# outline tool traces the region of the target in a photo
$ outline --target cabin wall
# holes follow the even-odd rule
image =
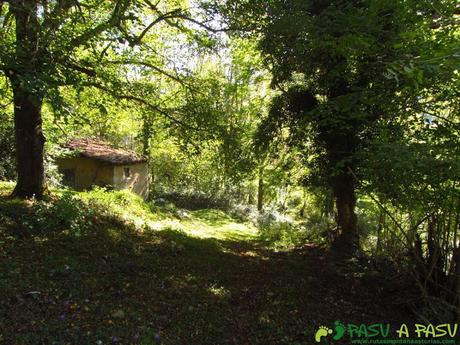
[[[67,169],[74,169],[74,185],[71,187],[79,191],[88,190],[95,186],[114,186],[114,166],[106,163],[85,157],[73,157],[71,158],[62,158],[57,160],[57,164],[60,172],[62,173]]]
[[[148,196],[149,186],[149,174],[148,167],[147,163],[137,163],[139,164],[118,165],[114,167],[114,188],[117,190],[128,189],[137,194],[141,196],[146,200]],[[125,168],[129,168],[129,177],[125,177]]]

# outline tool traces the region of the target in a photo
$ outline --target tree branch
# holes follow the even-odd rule
[[[113,27],[117,26],[119,22],[123,19],[122,14],[126,7],[126,3],[129,3],[129,1],[123,0],[118,0],[112,13],[108,20],[92,28],[80,35],[74,38],[70,41],[68,45],[70,49],[75,48],[85,43],[92,38],[100,34],[106,30]]]
[[[407,249],[413,250],[414,248],[411,240],[408,234],[419,227],[422,223],[432,215],[432,213],[427,214],[418,221],[416,225],[413,226],[406,232],[402,225],[398,222],[389,210],[376,198],[370,193],[366,193],[390,218],[394,223],[400,231],[405,238],[407,242],[405,245]],[[361,184],[359,180],[356,175],[351,168],[347,168],[359,186]]]
[[[58,27],[60,23],[59,18],[70,9],[75,6],[79,6],[78,1],[74,0],[59,0],[54,8],[46,17],[41,26],[41,29],[48,28],[51,32]]]
[[[84,66],[80,66],[71,62],[63,62],[62,64],[66,67],[82,73],[87,75],[91,77],[95,77],[96,76],[96,72],[94,69],[85,67]]]
[[[157,24],[162,21],[166,21],[168,19],[176,18],[179,16],[180,10],[181,9],[178,9],[162,14],[148,25],[134,41],[133,44],[138,44],[142,41],[143,37],[147,34],[150,29]]]
[[[110,60],[112,61],[107,61],[108,63],[113,64],[117,64],[124,65],[122,64],[131,65],[135,65],[147,67],[152,69],[169,78],[174,80],[183,85],[187,84],[181,79],[177,76],[175,76],[168,72],[154,65],[147,62],[140,61],[134,60]]]
[[[418,110],[424,112],[424,113],[436,118],[437,118],[453,126],[453,127],[458,129],[460,125],[460,123],[456,122],[453,121],[447,118],[437,114],[435,114],[431,112],[426,109],[422,108],[418,108]]]
[[[94,87],[98,89],[113,95],[115,98],[134,101],[140,104],[144,105],[153,110],[161,114],[168,119],[177,124],[181,126],[192,130],[199,131],[199,128],[194,127],[187,124],[179,120],[172,116],[165,110],[153,104],[138,96],[128,94],[118,93],[100,84],[96,83],[86,83],[85,86],[89,86]]]
[[[176,18],[185,20],[193,23],[209,31],[214,33],[221,32],[227,32],[232,30],[229,28],[221,29],[217,29],[213,28],[205,23],[201,22],[186,15],[185,14],[186,10],[177,9],[166,13],[169,14],[175,13],[175,15],[166,17],[161,19],[166,21],[171,25],[180,29],[184,29],[179,27],[176,23],[172,23],[168,20]],[[157,4],[153,4],[148,0],[144,0],[144,1],[150,8],[151,9],[159,13],[161,13],[158,9],[157,5],[158,5],[159,1]],[[143,31],[148,31],[149,28],[145,28],[147,29]]]
[[[222,32],[226,32],[233,31],[229,28],[225,28],[219,29],[213,28],[208,25],[205,23],[201,22],[183,14],[177,17],[180,18],[198,25],[199,26],[209,31],[215,33]]]

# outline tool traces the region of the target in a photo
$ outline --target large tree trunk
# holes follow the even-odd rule
[[[42,99],[35,96],[13,83],[14,103],[14,112],[15,134],[17,166],[17,184],[13,192],[13,196],[23,198],[28,198],[32,197],[41,198],[44,192],[44,173],[43,152],[45,139],[42,130],[42,118],[41,113],[42,103]]]
[[[359,248],[359,238],[357,222],[357,217],[355,213],[356,200],[354,180],[353,181],[353,176],[343,173],[342,175],[337,177],[335,181],[333,190],[336,201],[337,215],[337,227],[339,236],[338,237],[335,244],[336,249],[349,253],[355,253]]]
[[[7,71],[13,89],[15,134],[17,166],[17,173],[18,177],[17,184],[12,195],[23,198],[35,197],[39,198],[43,196],[44,188],[44,168],[43,157],[44,137],[42,131],[42,122],[41,111],[43,100],[43,86],[40,80],[40,65],[39,25],[37,19],[38,1],[23,0],[11,1],[11,9],[15,17],[16,37],[15,63],[13,68]]]

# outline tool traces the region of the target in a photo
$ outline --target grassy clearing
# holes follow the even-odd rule
[[[321,249],[311,246],[293,251],[274,252],[261,245],[255,228],[250,224],[242,223],[217,210],[179,211],[171,205],[160,207],[147,204],[132,194],[124,192],[109,193],[100,190],[84,193],[56,191],[51,199],[43,202],[11,200],[5,197],[12,189],[12,184],[0,183],[0,332],[0,344],[164,344],[313,344],[313,331],[321,324],[331,324],[336,318],[349,322],[391,321],[403,317],[391,304],[394,298],[382,294],[374,281],[337,275]]]

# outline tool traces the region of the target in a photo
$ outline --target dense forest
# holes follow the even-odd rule
[[[13,344],[345,344],[357,334],[343,324],[405,323],[452,324],[460,320],[460,6],[453,0],[115,0],[0,0],[0,297],[0,343]],[[147,167],[145,200],[111,183],[93,183],[87,188],[74,188],[75,176],[61,166],[62,159],[77,156],[69,143],[76,140],[95,143],[120,156],[125,155]],[[133,179],[126,160],[120,179]]]

